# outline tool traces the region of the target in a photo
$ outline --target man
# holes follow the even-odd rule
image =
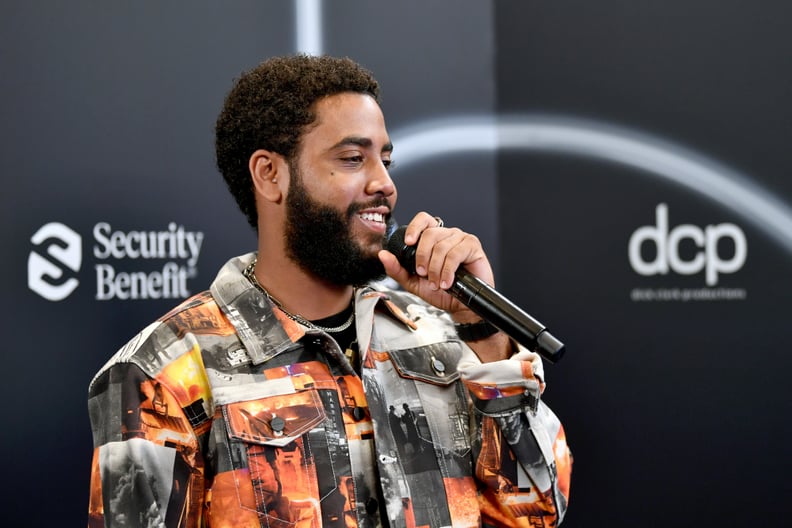
[[[91,383],[88,402],[95,440],[89,524],[93,526],[432,526],[555,526],[563,517],[567,502],[571,459],[560,423],[539,398],[544,387],[541,360],[489,326],[446,292],[459,265],[492,285],[493,271],[477,238],[422,212],[409,221],[404,242],[417,245],[415,274],[411,274],[382,246],[397,191],[389,175],[392,149],[378,101],[379,87],[370,73],[348,59],[297,56],[271,59],[241,77],[228,95],[216,126],[217,163],[232,193],[258,234],[258,251],[227,262],[208,291],[193,297],[145,329],[117,353]],[[410,412],[422,449],[404,450],[404,436],[393,432],[388,411],[400,407]],[[401,285],[391,292],[379,280],[386,273]]]

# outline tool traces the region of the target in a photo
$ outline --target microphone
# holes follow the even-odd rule
[[[455,274],[455,281],[447,291],[468,308],[527,348],[537,353],[547,361],[554,363],[561,359],[565,351],[564,344],[547,331],[544,326],[479,278],[460,267]],[[406,226],[399,226],[386,237],[385,248],[396,256],[401,265],[411,273],[415,273],[415,262],[416,246],[406,246],[404,239]]]

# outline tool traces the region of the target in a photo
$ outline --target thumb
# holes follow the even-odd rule
[[[410,276],[409,272],[401,265],[395,255],[386,250],[382,250],[377,254],[384,267],[386,274],[403,286]]]

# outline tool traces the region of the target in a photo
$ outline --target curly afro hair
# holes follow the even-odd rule
[[[255,68],[242,74],[226,97],[215,127],[215,144],[217,165],[238,205],[252,227],[257,230],[257,215],[253,185],[248,166],[250,156],[259,148],[282,154],[291,164],[295,158],[302,133],[315,121],[314,103],[323,97],[345,92],[369,93],[379,103],[379,86],[372,73],[350,59],[321,56],[295,55],[268,59]]]

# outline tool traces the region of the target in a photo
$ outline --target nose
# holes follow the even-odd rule
[[[382,194],[387,197],[395,195],[396,191],[395,185],[385,165],[381,161],[377,160],[374,163],[375,166],[369,172],[369,176],[366,187],[367,194]]]

